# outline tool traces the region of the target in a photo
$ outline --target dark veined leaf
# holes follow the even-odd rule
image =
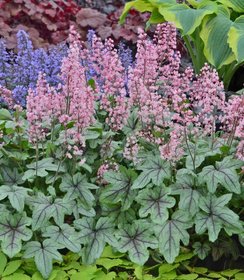
[[[175,204],[175,200],[174,198],[169,196],[170,192],[170,189],[162,185],[163,186],[157,187],[144,189],[140,191],[138,197],[137,195],[136,201],[141,204],[141,207],[139,211],[139,214],[141,218],[148,216],[149,213],[151,216],[152,221],[159,224],[165,222],[168,218],[168,212],[167,208],[172,208]]]
[[[75,220],[74,223],[75,227],[80,230],[79,235],[80,241],[84,246],[82,253],[82,259],[85,264],[90,264],[94,263],[96,259],[100,257],[106,244],[106,242],[112,246],[116,245],[116,240],[114,236],[114,226],[113,222],[110,218],[104,217],[99,218],[97,223],[94,218],[88,218],[86,217],[81,219]]]
[[[45,230],[42,236],[47,237],[61,245],[62,245],[67,248],[71,251],[77,253],[81,250],[81,247],[78,234],[75,230],[74,228],[67,224],[63,224],[60,226],[48,226]]]
[[[109,217],[113,220],[115,225],[122,224],[132,223],[135,219],[136,221],[136,213],[134,209],[132,208],[127,209],[129,210],[122,211],[121,208],[123,208],[119,205],[109,205],[103,204],[102,206],[101,204],[102,211],[101,215],[104,216]]]
[[[209,245],[205,242],[206,243],[195,242],[193,245],[195,255],[196,253],[197,255],[201,260],[205,259],[208,255],[211,249]]]
[[[139,189],[143,188],[151,182],[156,185],[159,186],[162,184],[165,178],[170,178],[171,174],[171,171],[169,162],[163,160],[158,156],[152,157],[154,156],[150,156],[138,169],[143,171],[142,172],[136,179],[133,184],[132,189]]]
[[[179,209],[184,210],[186,210],[189,214],[193,216],[197,213],[199,208],[198,204],[199,200],[199,193],[198,191],[193,189],[195,186],[196,177],[192,175],[189,171],[185,169],[182,169],[177,172],[176,177],[176,183],[171,186],[171,193],[180,195]]]
[[[28,242],[25,247],[25,251],[23,257],[26,258],[30,258],[34,257],[35,263],[38,269],[41,273],[46,280],[49,276],[52,270],[52,264],[53,260],[62,261],[62,255],[57,251],[63,247],[58,245],[52,240],[50,239],[46,239],[41,243],[36,241]]]
[[[129,209],[134,200],[137,193],[135,190],[131,190],[132,185],[134,180],[135,179],[137,174],[132,170],[130,169],[126,169],[125,167],[121,166],[119,172],[113,172],[115,171],[107,172],[104,175],[104,179],[111,184],[109,186],[102,190],[102,192],[100,198],[101,201],[110,204],[115,204],[121,202],[122,208],[122,210],[126,210]]]
[[[133,110],[128,119],[127,118],[127,122],[123,128],[124,129],[122,129],[125,135],[129,135],[129,134],[134,132],[136,129],[138,125],[138,110]]]
[[[149,257],[149,253],[147,249],[149,247],[153,249],[158,248],[158,243],[156,239],[153,235],[150,225],[143,220],[138,220],[130,224],[125,225],[116,233],[116,237],[119,239],[118,246],[115,248],[119,251],[124,253],[128,251],[130,260],[140,265],[142,265],[147,261]]]
[[[34,197],[27,199],[28,203],[35,209],[33,209],[32,222],[32,230],[36,230],[46,225],[46,223],[52,216],[57,225],[62,225],[64,221],[64,215],[67,214],[71,214],[73,209],[74,202],[66,199],[60,199],[58,198],[53,201],[53,198],[50,196],[46,196],[43,194],[39,192],[36,197]]]
[[[68,174],[66,175],[62,178],[62,182],[60,185],[60,190],[64,192],[67,192],[66,197],[71,200],[74,199],[78,199],[78,200],[82,206],[86,209],[90,209],[92,206],[95,199],[93,195],[90,190],[91,189],[95,189],[99,188],[94,184],[88,183],[85,175],[81,175],[81,173],[78,173],[72,176]]]
[[[213,242],[217,239],[221,228],[224,228],[228,234],[237,233],[241,232],[243,229],[241,224],[239,220],[239,216],[227,207],[225,206],[230,200],[233,194],[227,194],[217,198],[214,194],[210,194],[206,197],[201,197],[199,203],[199,207],[203,210],[196,215],[195,223],[196,227],[196,233],[201,234],[208,230],[209,240]]]
[[[4,186],[0,186],[0,200],[5,199],[7,196],[13,208],[20,212],[23,211],[25,203],[25,200],[28,196],[27,192],[31,192],[33,190],[25,188],[13,185],[2,185]]]
[[[4,186],[5,185],[18,185],[23,183],[24,181],[22,179],[23,174],[21,174],[19,173],[17,168],[10,168],[3,166],[5,167],[1,167],[1,173],[3,177]]]
[[[159,250],[163,255],[165,259],[168,263],[173,263],[175,259],[179,254],[180,248],[180,240],[185,244],[183,245],[188,245],[189,241],[189,235],[187,231],[192,225],[188,216],[184,211],[175,211],[170,220],[166,221],[161,225],[156,225],[155,230],[156,236],[159,236]]]
[[[48,174],[47,170],[48,171],[56,171],[63,172],[65,171],[63,167],[58,165],[59,164],[54,163],[54,159],[52,158],[45,158],[39,161],[35,162],[34,162],[28,165],[27,166],[29,170],[26,171],[22,179],[25,180],[33,179],[36,175],[40,177],[46,177]]]
[[[220,162],[216,162],[216,166],[212,166],[212,165],[204,167],[201,173],[199,173],[199,177],[202,182],[206,182],[209,192],[213,193],[216,191],[218,184],[219,184],[226,188],[228,191],[240,194],[241,188],[240,189],[239,177],[236,171],[236,169],[240,168],[241,167],[243,163],[241,161],[233,159],[233,158],[229,156],[230,157],[226,157]]]
[[[0,240],[2,241],[1,246],[3,252],[11,258],[17,254],[21,250],[22,244],[22,240],[24,241],[28,241],[32,236],[32,231],[28,228],[27,228],[31,223],[31,219],[27,217],[22,212],[21,216],[20,214],[11,215],[10,213],[1,213],[0,220]]]

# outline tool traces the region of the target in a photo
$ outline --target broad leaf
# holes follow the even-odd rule
[[[210,3],[207,5],[203,6],[203,5],[197,9],[190,8],[188,5],[184,4],[179,4],[173,5],[169,7],[159,7],[159,11],[164,17],[167,21],[174,23],[174,25],[178,28],[182,30],[182,34],[185,35],[189,35],[193,33],[196,29],[202,22],[203,18],[207,15],[213,14],[217,11],[217,7],[214,3]]]
[[[189,222],[189,218],[187,214],[183,211],[175,211],[170,220],[166,221],[161,225],[157,225],[155,228],[156,236],[159,236],[159,249],[160,253],[162,253],[165,259],[168,263],[173,263],[175,259],[179,254],[180,248],[180,241],[181,241],[185,244],[183,245],[188,245],[189,241],[189,235],[187,231],[187,229],[191,227],[192,224]]]
[[[28,203],[35,208],[33,209],[32,222],[32,230],[36,230],[46,225],[47,221],[52,217],[53,217],[55,222],[59,225],[62,225],[64,221],[64,215],[67,214],[71,214],[73,206],[73,202],[66,199],[55,199],[53,202],[53,198],[50,196],[46,196],[42,193],[38,193],[37,197],[35,197],[28,199]]]
[[[167,161],[162,160],[159,156],[154,156],[156,157],[149,157],[146,161],[146,162],[141,165],[138,169],[143,171],[142,172],[137,178],[133,184],[132,189],[139,189],[143,188],[151,182],[156,185],[159,186],[163,183],[164,179],[169,178],[170,178],[171,174],[171,171],[169,162]]]
[[[140,217],[147,217],[149,213],[151,216],[152,221],[159,224],[165,222],[168,218],[168,212],[167,208],[172,208],[175,204],[175,199],[172,197],[168,196],[170,193],[169,189],[164,186],[159,186],[161,187],[157,187],[145,189],[141,191],[140,192],[136,199],[137,202],[141,204],[141,209],[140,207],[139,213]]]
[[[85,175],[81,175],[81,173],[78,173],[72,176],[68,174],[66,175],[62,178],[62,182],[60,185],[60,190],[64,192],[67,192],[66,197],[71,200],[74,199],[78,199],[78,200],[82,206],[86,209],[90,209],[92,206],[95,199],[93,195],[90,190],[91,189],[95,189],[99,188],[94,184],[88,183]]]
[[[31,219],[22,214],[18,214],[12,215],[5,213],[7,214],[2,214],[0,217],[0,236],[2,251],[11,258],[17,254],[21,250],[22,244],[22,240],[24,241],[28,241],[32,236],[32,231],[28,228],[27,228],[31,223]]]
[[[197,214],[195,219],[196,231],[199,234],[201,234],[208,230],[209,240],[213,242],[217,239],[221,228],[224,228],[228,234],[238,233],[242,230],[242,226],[239,220],[239,216],[227,207],[225,206],[230,200],[232,196],[231,194],[227,194],[217,198],[214,194],[210,194],[206,197],[201,197],[199,204],[199,207],[203,210]]]
[[[96,222],[94,218],[84,218],[76,220],[74,222],[75,227],[80,230],[79,235],[81,243],[85,245],[82,252],[82,259],[85,264],[90,264],[94,263],[96,259],[100,257],[106,244],[106,242],[111,245],[116,245],[116,240],[114,236],[114,225],[112,220],[106,217],[102,217]]]
[[[64,224],[59,227],[55,226],[49,226],[47,227],[42,235],[45,237],[49,237],[50,239],[67,248],[71,251],[77,253],[81,250],[81,246],[79,240],[78,234],[73,227],[72,227],[67,224]]]
[[[220,162],[216,162],[216,166],[208,166],[204,167],[202,171],[199,175],[199,179],[200,178],[202,182],[206,182],[209,192],[213,193],[216,191],[218,184],[219,184],[226,188],[228,191],[240,194],[241,190],[239,181],[239,177],[236,171],[236,169],[240,168],[242,165],[241,161],[236,160],[231,157],[226,157]]]
[[[21,174],[19,173],[17,168],[10,168],[3,166],[5,167],[1,167],[1,173],[3,177],[4,186],[5,185],[15,185],[22,184],[24,181],[22,179],[23,174]]]
[[[240,13],[244,13],[244,2],[241,0],[217,0],[221,3],[222,3],[226,6],[231,8],[235,11]]]
[[[200,35],[204,43],[204,54],[208,61],[218,69],[225,65],[229,64],[235,60],[235,57],[228,43],[227,44],[228,37],[228,33],[232,25],[232,21],[230,19],[228,12],[224,9],[220,9],[216,16],[206,17],[203,21],[201,30]],[[215,47],[218,46],[218,48]]]
[[[104,175],[104,179],[111,184],[103,190],[102,191],[100,199],[103,202],[111,204],[115,204],[121,202],[122,208],[122,210],[126,210],[130,208],[136,196],[137,192],[137,191],[131,189],[134,180],[136,176],[136,174],[133,170],[129,169],[127,169],[124,167],[120,167],[120,172],[106,172]]]
[[[243,15],[239,17],[238,17],[233,24],[230,29],[228,35],[228,43],[230,46],[235,55],[237,62],[240,63],[244,61],[244,17]]]
[[[31,192],[32,190],[25,188],[13,185],[12,186],[5,185],[1,186],[0,187],[0,200],[5,199],[7,196],[13,208],[15,208],[17,211],[22,212],[24,208],[25,200],[28,196],[27,192]]]
[[[193,245],[195,255],[196,253],[198,257],[202,260],[204,260],[208,255],[211,249],[209,245],[206,243],[195,242]]]
[[[146,222],[142,220],[138,220],[131,224],[133,225],[128,224],[123,226],[116,234],[116,236],[119,240],[117,249],[121,252],[127,252],[128,250],[130,260],[140,265],[144,265],[144,263],[148,260],[149,254],[147,247],[154,249],[158,247],[158,243],[153,234],[149,224],[145,223]]]
[[[41,273],[44,278],[47,279],[52,271],[52,264],[53,260],[62,261],[62,256],[57,250],[63,248],[58,245],[52,240],[51,239],[47,239],[42,242],[42,243],[35,241],[34,241],[27,243],[23,257],[26,258],[30,258],[34,257],[35,263],[38,269]]]

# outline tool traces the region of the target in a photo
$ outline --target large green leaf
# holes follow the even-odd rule
[[[206,17],[203,21],[201,30],[200,35],[204,43],[204,54],[208,61],[218,69],[225,65],[232,63],[235,59],[234,53],[232,51],[227,41],[228,39],[228,33],[233,22],[230,19],[228,12],[222,8],[215,16]]]
[[[130,260],[142,266],[148,259],[149,253],[147,249],[149,247],[153,249],[157,248],[158,243],[154,236],[153,237],[152,231],[149,224],[145,223],[145,221],[141,220],[137,220],[130,224],[125,225],[116,233],[116,237],[120,240],[119,241],[117,248],[120,252],[127,252],[128,250]]]
[[[111,184],[103,190],[102,191],[100,199],[103,202],[111,204],[116,204],[121,201],[122,209],[122,210],[126,210],[129,209],[134,200],[136,196],[137,191],[131,189],[134,180],[136,176],[136,174],[133,170],[129,169],[127,169],[124,167],[120,167],[120,172],[106,172],[104,175],[104,179]]]
[[[67,224],[63,224],[59,227],[55,226],[48,226],[45,230],[43,234],[44,237],[49,237],[50,239],[67,248],[71,251],[77,253],[80,251],[81,247],[78,234],[75,230],[74,228]]]
[[[242,0],[218,0],[219,2],[224,4],[226,6],[231,8],[235,11],[240,13],[244,13],[244,1]]]
[[[71,214],[73,209],[73,201],[72,201],[65,199],[55,199],[53,202],[53,198],[50,196],[46,196],[42,193],[38,193],[36,197],[30,198],[27,200],[30,205],[33,206],[32,225],[32,230],[36,230],[46,225],[47,222],[52,216],[58,225],[62,225],[64,221],[64,215],[67,214]]]
[[[218,184],[219,184],[226,188],[228,191],[240,194],[241,190],[241,189],[239,181],[239,177],[236,171],[236,169],[240,168],[242,166],[242,162],[234,159],[231,157],[226,157],[220,162],[216,162],[216,166],[212,166],[212,165],[204,167],[201,173],[199,173],[199,178],[201,182],[206,182],[209,192],[213,193],[216,191]]]
[[[30,242],[26,244],[25,251],[23,257],[26,258],[30,258],[34,257],[35,263],[38,269],[41,273],[45,280],[46,279],[47,279],[52,271],[52,265],[53,259],[58,261],[62,261],[62,257],[58,250],[62,248],[62,247],[56,244],[53,240],[49,239],[45,239],[42,243],[35,241]]]
[[[168,22],[172,22],[178,28],[182,30],[182,34],[185,35],[191,35],[202,22],[202,21],[206,15],[214,14],[217,10],[217,5],[214,3],[209,2],[207,5],[203,5],[201,6],[197,9],[190,8],[188,5],[184,4],[176,4],[169,7],[165,7],[161,6],[159,7],[159,11],[164,17]]]
[[[132,186],[132,189],[139,189],[143,188],[151,182],[156,185],[159,186],[163,183],[164,179],[172,177],[171,176],[171,171],[169,162],[162,159],[158,156],[153,157],[151,156],[146,159],[145,163],[138,167],[139,170],[142,170],[142,172],[137,178],[134,182]]]
[[[214,194],[210,194],[206,197],[201,197],[199,204],[199,206],[202,210],[201,212],[197,213],[195,221],[196,229],[197,234],[203,234],[208,229],[209,240],[213,242],[217,239],[221,228],[224,228],[228,234],[238,233],[243,229],[241,224],[239,220],[239,216],[227,207],[225,206],[230,200],[233,194],[227,194],[217,198]]]
[[[228,34],[228,43],[235,55],[237,62],[240,63],[244,61],[244,16],[241,16],[237,18],[231,27]]]
[[[79,235],[80,241],[85,247],[83,248],[82,255],[83,263],[87,264],[91,264],[95,262],[101,255],[107,242],[111,245],[116,245],[116,240],[114,236],[114,224],[111,219],[106,217],[102,217],[96,222],[94,218],[88,218],[86,217],[81,219],[75,220],[74,224],[76,228],[80,230]]]
[[[12,185],[14,186],[2,185],[4,186],[0,186],[0,200],[6,198],[7,196],[13,208],[20,212],[23,211],[25,203],[25,200],[28,196],[27,192],[32,191],[32,190],[25,188],[17,186]]]
[[[120,23],[124,23],[126,17],[130,9],[134,8],[135,9],[140,12],[152,11],[153,9],[153,7],[152,2],[151,4],[149,0],[134,0],[136,1],[131,1],[125,4],[124,10],[123,11],[120,17]]]
[[[31,223],[31,219],[22,214],[20,215],[21,214],[10,215],[10,213],[6,213],[4,214],[2,213],[0,217],[0,240],[2,241],[1,246],[3,252],[11,258],[19,252],[20,252],[22,245],[22,240],[27,241],[32,237],[32,231],[28,228],[27,228]]]
[[[141,190],[139,194],[136,199],[137,202],[141,204],[141,206],[139,212],[140,217],[144,217],[148,216],[149,213],[151,216],[152,221],[159,224],[165,222],[168,218],[168,212],[167,208],[172,208],[175,204],[175,200],[174,198],[169,196],[170,192],[169,188],[164,187],[166,186],[162,186],[158,187],[157,185],[157,187],[145,189]]]
[[[189,241],[189,235],[186,229],[190,228],[192,224],[192,223],[189,222],[189,218],[187,214],[183,211],[176,211],[172,216],[171,220],[166,221],[161,225],[157,225],[155,228],[156,235],[159,236],[159,248],[160,254],[161,252],[168,263],[173,263],[175,259],[179,254],[180,248],[180,241],[181,241],[185,244],[183,245],[188,245]]]

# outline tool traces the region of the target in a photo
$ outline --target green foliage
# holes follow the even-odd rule
[[[187,278],[179,277],[189,267],[188,258],[203,259],[211,255],[216,260],[225,255],[237,260],[240,253],[235,248],[243,245],[243,224],[242,220],[243,183],[241,171],[242,162],[236,160],[233,153],[236,143],[229,146],[217,134],[214,144],[208,137],[203,136],[195,143],[190,137],[184,145],[185,155],[175,163],[161,159],[157,145],[139,137],[140,149],[136,163],[124,158],[122,152],[125,147],[126,137],[140,130],[140,124],[134,112],[130,117],[127,124],[121,132],[112,132],[103,124],[104,112],[98,110],[97,122],[84,133],[86,144],[84,150],[85,164],[78,158],[66,159],[62,146],[64,128],[59,126],[53,129],[61,132],[60,136],[51,137],[35,146],[27,141],[27,125],[23,111],[18,118],[23,124],[19,131],[9,131],[6,126],[9,118],[6,112],[0,125],[4,135],[0,153],[0,237],[1,250],[4,254],[0,260],[0,273],[3,279],[48,279],[52,280],[67,279],[134,279],[196,279],[197,271],[188,271]],[[98,175],[98,171],[102,164],[109,162],[110,168],[102,175]],[[62,250],[78,254],[61,255]],[[155,263],[156,268],[150,268],[148,261]],[[13,124],[17,125],[14,115],[10,114]],[[205,272],[200,275],[205,278],[209,276]],[[187,254],[179,255],[186,250]]]
[[[227,89],[233,75],[240,65],[244,64],[244,26],[244,9],[243,2],[238,0],[220,0],[216,1],[210,0],[199,1],[189,0],[188,4],[184,3],[180,4],[173,0],[164,0],[160,1],[150,0],[136,0],[127,3],[120,18],[121,23],[123,23],[130,9],[133,8],[141,12],[150,12],[151,16],[147,25],[159,23],[166,21],[171,22],[180,30],[192,60],[196,72],[199,72],[205,61],[209,62],[218,69],[220,75],[223,80]]]

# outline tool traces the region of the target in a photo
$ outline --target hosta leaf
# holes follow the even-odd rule
[[[216,162],[216,166],[212,166],[212,165],[204,167],[201,173],[199,173],[199,179],[200,177],[202,182],[206,182],[209,192],[213,193],[216,191],[218,184],[219,184],[226,188],[228,191],[240,194],[241,188],[240,189],[239,177],[236,171],[236,169],[240,168],[241,166],[241,161],[239,161],[235,160],[230,157],[226,157],[220,162]]]
[[[167,221],[165,221],[162,225],[158,225],[155,227],[156,235],[157,236],[159,236],[159,248],[160,254],[161,252],[168,263],[173,263],[176,257],[178,256],[180,248],[180,241],[181,241],[185,244],[183,245],[188,245],[189,241],[189,235],[186,229],[190,228],[191,226],[188,215],[184,212],[182,211],[178,211],[173,214],[171,219]]]
[[[135,189],[139,189],[143,188],[151,182],[156,185],[159,186],[163,183],[164,179],[169,178],[170,178],[171,174],[171,171],[169,162],[167,161],[162,160],[159,156],[154,156],[156,157],[149,157],[146,161],[146,162],[141,165],[138,169],[143,171],[142,172],[137,178],[133,184],[132,188]]]
[[[136,176],[136,174],[133,170],[129,169],[124,168],[126,167],[121,167],[119,172],[106,172],[104,175],[104,179],[111,184],[111,185],[107,187],[103,190],[102,191],[100,199],[103,202],[111,204],[115,204],[121,202],[122,208],[122,210],[126,210],[129,209],[132,203],[133,202],[137,192],[136,191],[131,189],[134,180]]]
[[[23,174],[20,174],[17,169],[18,168],[15,168],[1,167],[1,173],[3,177],[4,186],[5,185],[15,185],[22,184],[24,181],[22,179]]]
[[[123,226],[116,234],[119,241],[117,249],[121,252],[127,252],[128,250],[130,260],[140,265],[142,265],[147,261],[149,256],[148,247],[154,249],[158,247],[158,243],[153,235],[149,224],[145,223],[146,222],[142,220],[138,220],[131,224],[133,225],[128,224]]]
[[[27,166],[29,170],[26,171],[22,179],[24,180],[31,179],[36,176],[36,175],[40,177],[44,177],[48,175],[48,172],[46,171],[56,171],[63,172],[65,171],[63,167],[58,165],[59,164],[54,163],[54,159],[52,158],[45,158],[39,161],[35,162],[34,162],[28,165]]]
[[[205,259],[208,255],[211,249],[209,245],[206,243],[195,242],[193,245],[195,255],[196,253],[197,255],[201,260]]]
[[[228,42],[231,48],[235,55],[237,61],[240,63],[244,61],[244,16],[241,16],[237,18],[231,27],[229,32],[228,35]]]
[[[235,11],[241,13],[243,13],[244,11],[244,2],[241,0],[219,0],[219,2],[224,4],[226,6],[231,8]]]
[[[42,243],[35,241],[30,242],[26,244],[25,251],[23,257],[26,258],[30,258],[34,257],[35,263],[38,269],[41,273],[46,280],[49,276],[52,270],[52,262],[53,260],[62,261],[62,256],[57,250],[63,248],[58,245],[52,240],[51,239],[47,239],[42,242]]]
[[[228,33],[232,25],[232,21],[230,20],[228,12],[222,8],[218,12],[216,16],[206,17],[203,21],[201,30],[200,35],[204,43],[204,54],[208,61],[218,69],[225,65],[229,64],[235,60],[235,57],[228,43],[227,44],[228,37]],[[215,48],[217,44],[218,48]]]
[[[234,233],[239,233],[242,229],[241,223],[240,223],[238,215],[225,206],[231,198],[231,194],[224,195],[218,198],[214,195],[210,194],[206,197],[201,197],[199,204],[199,206],[203,211],[197,213],[195,221],[196,229],[197,234],[201,234],[208,230],[209,240],[213,242],[217,239],[221,228],[224,228],[229,234]]]
[[[151,1],[145,0],[134,0],[136,1],[131,1],[125,4],[124,10],[123,11],[120,17],[120,23],[123,23],[125,20],[127,13],[128,15],[129,10],[133,8],[139,11],[140,12],[152,11],[153,9],[153,5],[149,2]]]
[[[145,189],[141,191],[140,192],[136,199],[137,202],[141,204],[141,207],[139,211],[139,214],[141,218],[148,216],[149,213],[151,216],[152,221],[159,224],[165,222],[168,218],[168,212],[167,208],[172,208],[175,204],[175,199],[172,197],[168,196],[170,192],[168,191],[170,190],[163,186],[159,187],[155,187],[151,189]]]
[[[50,239],[67,248],[71,251],[77,253],[81,250],[81,246],[80,244],[78,235],[74,228],[70,226],[67,224],[63,224],[59,227],[55,226],[48,226],[45,230],[43,234],[44,237],[49,237]]]
[[[91,189],[95,189],[99,188],[95,185],[87,182],[86,176],[82,175],[80,174],[82,173],[78,173],[70,177],[69,173],[62,178],[62,182],[60,185],[60,190],[64,192],[67,192],[66,197],[71,200],[74,199],[78,199],[81,204],[84,205],[84,208],[91,208],[95,199],[93,195],[90,190]]]
[[[207,15],[214,14],[217,10],[217,6],[213,4],[215,3],[210,3],[207,5],[202,6],[197,9],[193,9],[188,6],[189,5],[184,4],[180,4],[172,5],[169,7],[159,7],[159,11],[164,17],[167,21],[174,23],[174,25],[178,28],[182,30],[183,35],[189,34],[188,35],[192,34],[195,30],[202,22],[203,18]]]
[[[31,190],[26,188],[20,187],[14,185],[10,186],[5,185],[1,186],[0,187],[0,200],[6,198],[7,196],[13,208],[20,212],[23,211],[26,197],[28,197],[27,191],[33,191]]]
[[[19,252],[20,252],[22,244],[22,240],[24,241],[28,241],[32,236],[32,231],[28,228],[27,228],[31,223],[31,219],[22,214],[8,215],[10,214],[2,214],[0,217],[0,236],[2,251],[11,258]]]
[[[52,217],[54,218],[55,222],[59,225],[61,225],[64,221],[64,215],[67,214],[71,214],[74,203],[73,202],[66,199],[57,199],[53,200],[51,196],[46,196],[39,192],[37,196],[30,199],[28,199],[28,203],[35,208],[33,209],[32,222],[32,230],[36,230],[44,226],[45,226],[46,222]]]
[[[82,252],[82,259],[85,264],[90,264],[94,263],[96,259],[100,257],[107,242],[111,245],[116,245],[116,240],[114,236],[114,225],[111,219],[106,217],[102,217],[96,222],[94,218],[86,218],[75,220],[74,224],[76,228],[80,230],[79,235],[81,243],[85,245]]]

